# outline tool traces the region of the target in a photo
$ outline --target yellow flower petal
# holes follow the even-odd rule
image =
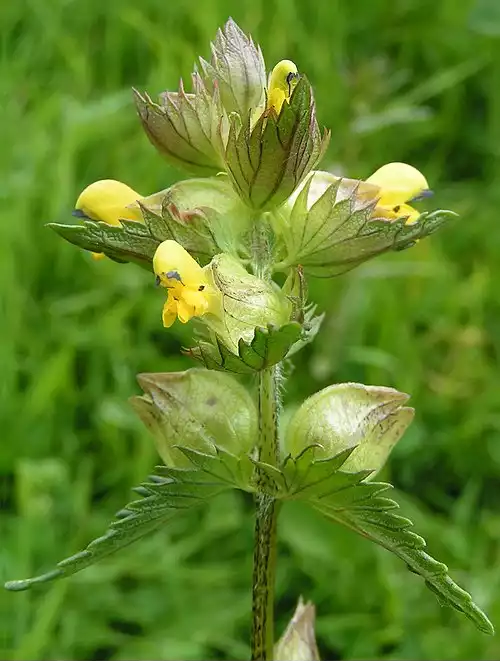
[[[163,285],[169,287],[176,285],[174,281],[195,290],[207,283],[203,270],[190,254],[178,243],[172,240],[168,240],[161,243],[158,247],[153,258],[153,268],[155,273],[160,279]]]
[[[180,323],[187,323],[191,318],[195,316],[195,310],[194,306],[188,304],[184,298],[183,298],[177,302],[177,313]]]
[[[205,290],[201,291],[196,291],[186,288],[185,288],[182,294],[182,300],[189,306],[193,307],[195,316],[201,316],[206,313],[209,309],[209,302],[207,294]]]
[[[269,90],[268,99],[268,108],[274,108],[274,109],[278,115],[281,110],[283,104],[285,100],[285,95],[284,91],[277,88]]]
[[[299,75],[296,65],[291,60],[281,60],[274,68],[269,79],[268,98],[267,108],[273,108],[278,115],[281,110],[284,100],[289,101],[293,90],[298,81]]]
[[[372,175],[365,182],[381,187],[379,205],[386,207],[401,205],[405,203],[429,188],[427,181],[421,172],[412,166],[402,163],[391,163],[381,167]]]
[[[120,225],[120,219],[127,219],[139,221],[143,220],[137,201],[143,197],[124,183],[114,180],[102,180],[89,185],[80,195],[74,208],[83,212],[88,218],[105,222],[111,225]]]
[[[389,220],[395,220],[399,218],[407,217],[406,224],[409,225],[416,221],[420,215],[419,211],[407,204],[402,204],[395,207],[389,207],[378,205],[375,209],[373,216],[385,218]]]
[[[168,328],[172,326],[175,321],[177,317],[177,308],[178,310],[177,302],[170,294],[167,300],[164,305],[162,315],[162,319],[164,327]]]
[[[153,267],[161,285],[168,290],[168,296],[167,303],[164,309],[164,326],[166,314],[170,326],[176,314],[182,323],[187,323],[193,316],[201,316],[209,312],[216,314],[220,304],[220,295],[209,282],[206,273],[183,247],[173,240],[168,240],[161,243],[158,247],[153,258]]]

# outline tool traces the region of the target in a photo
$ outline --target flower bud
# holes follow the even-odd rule
[[[120,219],[142,220],[140,208],[137,202],[142,199],[141,195],[122,182],[114,180],[100,180],[86,187],[79,196],[75,205],[74,216],[101,221],[111,225],[120,225]]]
[[[260,47],[255,46],[251,38],[244,33],[230,17],[222,30],[218,30],[215,41],[212,45],[212,58],[210,63],[200,58],[200,62],[204,81],[209,89],[218,89],[220,96],[221,103],[227,113],[236,112],[243,118],[248,117],[252,109],[259,106],[263,102],[266,83],[266,75],[264,61]]]
[[[299,597],[299,601],[293,616],[281,638],[276,645],[274,657],[276,661],[320,661],[319,652],[317,646],[315,634],[315,606],[310,602],[304,604],[303,599]]]
[[[355,448],[352,453],[343,465],[342,470],[353,472],[364,470],[378,471],[383,466],[390,452],[410,423],[413,418],[414,410],[403,405],[408,401],[409,396],[391,388],[370,386],[353,383],[332,385],[318,392],[306,400],[291,419],[285,437],[285,452],[295,457],[308,447],[315,446],[314,453],[315,459],[328,459],[347,449]]]
[[[238,456],[250,451],[256,442],[257,432],[257,414],[255,406],[247,390],[233,377],[227,374],[203,369],[191,369],[184,372],[140,374],[137,378],[145,394],[131,398],[131,404],[148,429],[152,432],[159,453],[166,465],[179,467],[190,466],[189,459],[175,446],[181,446],[215,455],[215,445]]]

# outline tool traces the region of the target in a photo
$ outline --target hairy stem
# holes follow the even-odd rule
[[[255,498],[256,508],[256,517],[254,547],[254,562],[252,600],[252,661],[269,661],[273,660],[274,638],[274,596],[276,561],[276,541],[277,519],[279,503],[272,497],[263,493],[258,493]],[[259,432],[259,460],[276,466],[279,458],[278,435],[279,393],[277,382],[279,376],[279,367],[275,366],[260,372],[258,388]],[[266,477],[258,473],[257,478],[264,491]]]
[[[268,280],[272,280],[272,249],[271,244],[272,238],[268,221],[261,217],[256,217],[254,223],[252,235],[252,243],[251,247],[252,259],[252,265],[254,273],[259,277]]]
[[[276,539],[278,504],[273,498],[259,494],[255,498],[256,506],[256,514],[252,604],[252,661],[269,661],[273,660],[274,640],[274,593],[276,562]]]
[[[273,465],[277,465],[279,458],[278,435],[278,420],[280,403],[279,400],[279,391],[277,381],[279,377],[279,366],[274,366],[259,373],[258,390],[259,434],[259,460]]]
[[[266,493],[266,476],[257,470],[257,484],[261,486],[255,498],[256,512],[252,601],[252,661],[272,661],[274,652],[274,597],[276,562],[276,535],[279,504],[274,498]],[[278,419],[280,408],[280,393],[279,388],[280,366],[276,365],[259,372],[258,379],[259,444],[258,453],[260,461],[277,466],[279,462],[278,427]],[[272,242],[269,225],[265,217],[256,217],[253,229],[252,244],[252,264],[254,272],[258,277],[268,280],[272,279]]]

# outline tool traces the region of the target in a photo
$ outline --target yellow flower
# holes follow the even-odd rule
[[[100,180],[86,187],[78,198],[73,215],[98,221],[117,226],[121,224],[119,219],[126,219],[138,221],[143,220],[137,201],[142,199],[141,195],[122,182],[114,180]],[[103,253],[92,253],[94,258],[98,259],[103,257]]]
[[[166,240],[159,245],[153,258],[153,268],[156,275],[158,284],[168,289],[168,296],[164,306],[162,315],[163,325],[168,328],[172,325],[177,317],[182,323],[186,323],[193,317],[216,312],[219,307],[220,296],[211,285],[205,271],[181,245],[172,240]]]
[[[415,168],[407,164],[397,162],[384,165],[366,180],[367,184],[372,184],[380,188],[379,199],[374,213],[374,217],[383,217],[390,220],[407,216],[406,224],[411,224],[419,217],[420,213],[407,203],[430,194],[428,184],[424,176]]]
[[[289,102],[292,92],[298,81],[299,77],[298,71],[296,66],[291,60],[281,60],[274,68],[270,76],[269,84],[267,105],[268,109],[273,108],[278,116],[285,101]]]

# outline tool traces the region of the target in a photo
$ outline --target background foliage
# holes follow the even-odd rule
[[[500,195],[500,12],[494,0],[399,0],[395,2],[254,0],[250,2],[165,0],[21,0],[0,4],[0,117],[2,152],[0,163],[0,280],[2,284],[0,466],[5,478],[1,578],[21,578],[47,569],[98,535],[157,460],[151,441],[126,401],[137,391],[135,372],[176,370],[190,366],[178,353],[190,330],[177,324],[168,334],[159,325],[163,297],[147,274],[134,267],[94,261],[43,228],[46,221],[66,221],[81,188],[99,178],[118,178],[145,194],[161,189],[183,176],[166,165],[148,143],[135,116],[129,91],[133,85],[152,93],[177,86],[179,74],[187,78],[196,54],[208,55],[208,42],[230,14],[262,44],[268,67],[286,56],[294,60],[315,86],[320,122],[332,128],[332,141],[324,166],[362,178],[389,160],[409,161],[424,171],[436,192],[436,206],[454,208],[463,216],[455,225],[405,253],[381,258],[339,279],[312,282],[311,294],[329,314],[318,341],[298,356],[286,396],[289,407],[328,383],[347,380],[392,386],[410,393],[418,415],[383,474],[402,490],[397,496],[428,540],[430,552],[446,562],[499,628],[500,552],[500,402],[498,383],[500,340],[500,229],[497,212]],[[5,659],[164,659],[247,658],[248,652],[253,507],[245,496],[232,492],[174,522],[168,528],[75,577],[25,593],[4,595]],[[277,621],[282,629],[300,593],[318,604],[318,639],[324,659],[498,659],[500,639],[482,636],[470,623],[439,607],[420,580],[389,554],[293,504],[281,515]]]

